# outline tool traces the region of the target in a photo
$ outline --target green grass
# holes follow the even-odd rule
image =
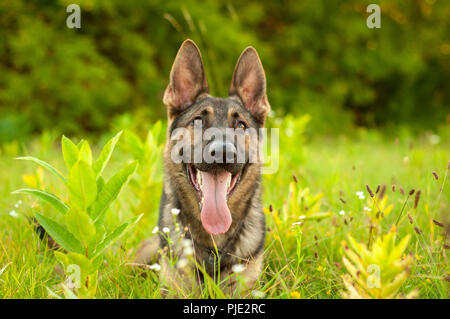
[[[256,290],[264,292],[266,298],[340,298],[343,287],[342,275],[348,272],[342,264],[343,250],[341,243],[350,234],[358,241],[365,243],[369,241],[369,217],[364,208],[369,206],[366,184],[374,191],[378,185],[386,185],[387,205],[392,204],[394,209],[381,221],[379,234],[386,233],[404,208],[398,227],[398,237],[402,238],[408,234],[412,237],[405,253],[415,256],[408,278],[401,288],[403,294],[418,288],[420,298],[448,298],[450,270],[447,251],[444,247],[446,229],[433,223],[433,219],[443,223],[448,229],[450,220],[450,189],[447,165],[450,159],[450,140],[432,145],[426,137],[414,139],[385,139],[381,135],[369,132],[352,139],[343,137],[315,139],[296,149],[280,149],[280,168],[277,174],[264,177],[264,203],[268,228],[265,252],[265,270]],[[15,156],[30,155],[41,157],[63,171],[63,164],[58,147],[42,140],[25,145],[26,151],[19,152],[14,145],[4,146],[0,161],[0,298],[50,298],[48,289],[61,294],[60,284],[64,279],[53,270],[58,263],[51,252],[41,242],[27,220],[33,211],[40,210],[51,216],[55,212],[34,198],[9,194],[14,190],[25,186],[23,175],[36,174],[36,165],[15,160]],[[97,298],[160,298],[158,275],[155,271],[149,271],[147,276],[142,276],[128,265],[139,242],[150,235],[157,219],[157,210],[143,211],[146,215],[135,228],[107,251],[101,268]],[[306,218],[301,226],[291,226],[300,220],[289,210],[283,212],[283,204],[288,197],[292,174],[297,178],[296,190],[305,192],[302,212],[306,214],[325,213],[331,216],[318,220]],[[119,196],[119,201],[112,209],[106,223],[111,224],[133,216],[132,207],[139,207],[128,186]],[[41,172],[44,188],[58,194],[61,187],[60,182],[48,173]],[[119,152],[112,157],[112,165],[118,165],[131,159],[130,154]],[[414,209],[414,195],[406,202],[410,189],[422,190],[418,206]],[[286,152],[303,152],[303,161],[284,160]],[[160,192],[152,191],[152,201],[158,201]],[[355,194],[362,190],[366,198],[362,200]],[[409,224],[408,214],[413,218],[414,225]],[[432,174],[433,170],[440,177],[437,181]],[[405,195],[400,194],[400,187],[406,191]],[[396,184],[396,192],[392,191],[392,184]],[[420,233],[414,232],[414,227],[420,228]],[[10,216],[13,209],[18,216]],[[274,209],[270,213],[269,204]],[[301,239],[301,249],[297,249]]]

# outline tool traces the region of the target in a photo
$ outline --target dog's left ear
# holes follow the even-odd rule
[[[209,89],[203,64],[200,52],[197,46],[192,40],[188,39],[183,42],[177,54],[171,70],[169,84],[164,92],[163,102],[167,107],[169,111],[169,117],[178,114],[183,111],[189,106],[194,103],[199,96],[204,93],[209,93]]]
[[[266,91],[266,79],[263,67],[257,52],[253,47],[247,47],[242,53],[236,65],[232,79],[232,82],[229,91],[229,96],[238,96],[241,100],[246,108],[260,123],[264,124],[265,118],[270,111],[270,105],[267,98]]]

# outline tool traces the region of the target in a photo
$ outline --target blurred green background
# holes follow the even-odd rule
[[[311,120],[307,129],[307,134],[349,134],[357,127],[381,128],[388,133],[402,128],[412,132],[449,130],[450,121],[450,2],[437,0],[415,1],[280,1],[274,2],[222,0],[211,1],[109,0],[76,0],[81,9],[81,29],[66,28],[66,7],[74,0],[2,0],[0,4],[0,143],[28,138],[32,134],[50,130],[58,133],[96,135],[119,128],[145,129],[152,121],[165,117],[165,108],[161,102],[171,66],[179,45],[186,38],[193,38],[201,49],[213,95],[226,96],[234,65],[241,51],[248,45],[256,46],[266,69],[269,99],[276,116],[310,114]],[[369,29],[366,25],[366,8],[371,2],[381,5],[381,29]]]

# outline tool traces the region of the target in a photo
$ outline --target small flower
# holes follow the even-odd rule
[[[365,198],[364,192],[360,191],[358,191],[357,193],[356,191],[356,196],[357,194],[358,198],[364,200],[362,199],[366,199]]]
[[[157,263],[150,265],[149,267],[151,270],[160,271],[161,268],[159,264]]]
[[[320,265],[317,267],[317,271],[322,272],[324,271],[324,267]]]
[[[290,296],[294,299],[300,299],[301,297],[300,293],[296,291],[294,291],[290,293]]]
[[[165,233],[169,233],[170,231],[171,230],[167,227],[165,227],[161,230]]]
[[[13,210],[9,212],[9,214],[11,217],[18,218],[19,216],[15,210]]]
[[[172,208],[171,211],[171,213],[175,216],[179,214],[180,213],[180,209],[176,208]]]
[[[236,264],[232,266],[232,271],[235,273],[240,273],[244,271],[245,270],[245,266],[242,264]]]
[[[372,211],[372,209],[367,207],[364,207],[365,212],[366,211],[370,211],[368,212]]]
[[[343,216],[344,214],[345,216],[345,211],[343,210],[342,209],[339,213],[339,215]]]
[[[306,216],[304,215],[300,215],[299,218],[301,220],[306,218]]]
[[[302,223],[301,221],[299,222],[292,223],[292,227],[293,226],[300,225],[298,226],[302,225]]]
[[[177,266],[179,268],[183,268],[188,264],[188,260],[186,258],[182,258],[178,261]]]
[[[154,234],[158,232],[159,231],[159,227],[157,226],[156,225],[152,231],[152,234]]]

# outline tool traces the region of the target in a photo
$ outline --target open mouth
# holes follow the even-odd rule
[[[198,196],[201,213],[201,218],[202,224],[207,232],[214,235],[224,233],[228,230],[231,225],[232,220],[230,211],[227,203],[228,199],[236,188],[239,182],[240,177],[240,173],[232,174],[226,171],[207,172],[196,169],[192,164],[187,164],[187,174],[192,185],[196,191]]]

